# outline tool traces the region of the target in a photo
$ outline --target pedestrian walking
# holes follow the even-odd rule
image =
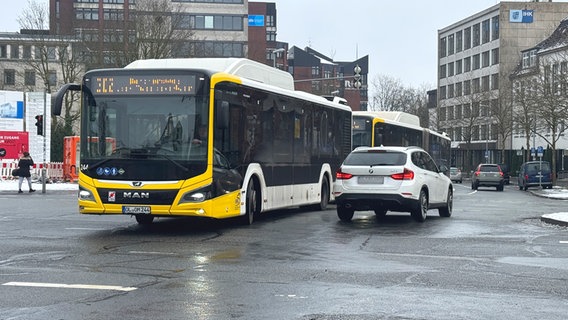
[[[32,187],[30,168],[34,163],[28,151],[24,151],[22,156],[18,162],[18,171],[19,181],[18,185],[19,189],[18,193],[23,193],[21,188],[24,178],[27,180],[30,194],[31,193],[36,191]]]

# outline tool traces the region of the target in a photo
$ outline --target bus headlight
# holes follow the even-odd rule
[[[81,188],[80,189],[78,195],[79,200],[88,201],[95,201],[95,198],[93,194],[89,191],[85,189]]]
[[[180,203],[197,203],[205,201],[212,198],[211,185],[209,185],[202,188],[195,190],[190,191],[185,193],[182,197],[180,201]]]

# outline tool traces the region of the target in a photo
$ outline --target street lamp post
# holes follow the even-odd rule
[[[273,59],[273,67],[276,68],[276,54],[278,53],[285,52],[285,49],[283,48],[278,48],[280,49],[276,49],[272,51]]]

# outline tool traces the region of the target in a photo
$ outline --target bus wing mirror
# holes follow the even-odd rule
[[[229,126],[229,102],[227,101],[221,101],[217,109],[217,121],[216,121],[218,130],[219,129],[227,129]]]
[[[58,91],[55,95],[56,96],[52,96],[52,115],[59,116],[61,115],[63,100],[67,91],[80,91],[82,87],[78,84],[64,84]]]

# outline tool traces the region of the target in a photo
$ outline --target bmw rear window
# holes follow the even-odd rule
[[[379,166],[377,165],[389,166],[404,165],[407,160],[407,154],[402,152],[393,152],[383,151],[379,152],[371,150],[363,152],[353,152],[345,159],[344,164],[347,165],[366,165]]]

